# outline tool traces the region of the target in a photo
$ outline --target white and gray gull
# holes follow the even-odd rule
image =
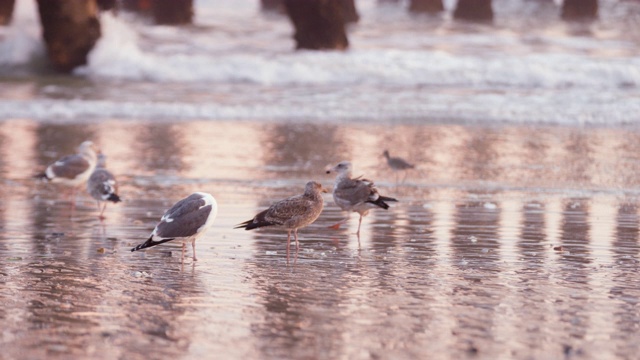
[[[390,206],[385,202],[397,201],[397,199],[380,195],[373,182],[362,177],[352,178],[352,164],[347,161],[342,161],[327,171],[327,174],[334,172],[337,174],[333,191],[333,197],[335,202],[343,211],[356,212],[360,214],[357,233],[359,237],[362,217],[367,215],[370,209],[377,208],[382,208],[386,210]],[[338,229],[341,223],[336,223],[333,228]]]
[[[131,252],[155,246],[169,241],[176,240],[182,241],[182,262],[184,259],[185,246],[187,242],[191,242],[193,250],[193,260],[197,261],[195,246],[195,242],[198,238],[202,237],[211,226],[217,214],[217,203],[215,199],[211,194],[201,192],[197,192],[179,201],[166,211],[162,217],[160,223],[158,223],[147,241],[131,249]]]
[[[306,184],[304,194],[298,195],[276,202],[267,209],[259,213],[253,218],[237,225],[235,228],[242,228],[249,230],[267,226],[279,226],[287,229],[287,263],[289,260],[289,254],[291,233],[293,230],[297,252],[299,249],[299,244],[297,230],[314,222],[319,216],[323,209],[324,203],[321,193],[326,191],[321,184],[314,181],[310,181]]]
[[[86,182],[96,167],[97,157],[92,141],[83,141],[77,149],[78,154],[67,155],[61,158],[46,168],[45,172],[39,174],[34,177],[56,183],[62,184],[72,188],[71,197],[73,202],[75,195],[76,188]],[[72,203],[72,208],[75,208],[75,202]]]
[[[104,213],[108,201],[116,203],[122,201],[117,193],[118,189],[118,184],[113,174],[106,169],[106,156],[100,152],[98,155],[97,166],[89,178],[87,185],[87,190],[91,196],[93,198],[97,201],[97,205],[100,212],[99,218],[104,219],[103,213]],[[101,201],[103,204],[102,208],[100,205]]]

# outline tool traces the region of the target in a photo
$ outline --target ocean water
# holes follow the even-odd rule
[[[640,4],[632,1],[601,0],[600,20],[592,23],[567,24],[559,19],[559,5],[550,1],[494,0],[496,18],[493,25],[454,22],[449,14],[454,2],[447,1],[448,12],[438,17],[409,15],[404,4],[380,4],[373,0],[357,2],[362,20],[349,28],[351,48],[344,52],[293,51],[292,27],[285,16],[260,13],[258,1],[197,0],[194,25],[185,27],[154,26],[128,13],[101,15],[103,36],[89,57],[89,65],[77,69],[73,78],[52,74],[47,70],[34,1],[18,1],[13,25],[0,30],[0,118],[22,117],[54,121],[74,119],[249,119],[280,120],[437,121],[581,124],[632,124],[638,122],[640,70],[637,25],[640,20]]]

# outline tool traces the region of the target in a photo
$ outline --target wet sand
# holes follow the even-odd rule
[[[640,128],[436,124],[416,125],[319,124],[241,121],[200,121],[184,122],[108,121],[84,124],[58,124],[17,119],[0,122],[0,320],[0,345],[6,358],[204,358],[217,354],[226,358],[308,358],[331,359],[410,358],[633,359],[640,349],[636,334],[640,325],[638,178],[640,167]],[[337,231],[326,228],[345,216],[327,195],[325,210],[316,223],[300,231],[301,247],[296,264],[288,267],[285,260],[286,232],[274,228],[250,232],[232,228],[278,199],[301,192],[307,180],[317,180],[330,187],[334,179],[324,173],[326,165],[347,159],[355,163],[355,173],[375,180],[382,192],[401,201],[387,211],[374,211],[364,219],[360,240],[356,237],[357,215],[352,215],[347,226]],[[88,138],[98,142],[108,157],[107,166],[120,179],[123,203],[107,207],[105,222],[99,222],[95,203],[83,192],[73,213],[60,187],[35,181],[29,177]],[[194,191],[206,191],[216,196],[220,211],[211,231],[197,243],[199,261],[180,264],[180,247],[162,245],[143,253],[130,253],[130,248],[145,239],[170,204]],[[419,165],[396,187],[395,174],[387,169],[382,156],[384,148]]]

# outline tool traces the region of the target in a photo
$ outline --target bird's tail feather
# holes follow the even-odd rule
[[[262,227],[274,225],[273,223],[265,221],[262,221],[254,222],[254,218],[250,220],[246,221],[235,226],[234,229],[243,228],[246,230],[250,230]]]
[[[132,252],[151,247],[170,241],[175,239],[173,238],[164,239],[157,241],[153,240],[153,234],[148,240],[141,244],[131,249]]]
[[[121,199],[117,194],[113,193],[105,200],[111,201],[115,203],[120,202],[121,200]]]
[[[386,210],[387,208],[388,210],[389,206],[386,202],[387,201],[391,202],[391,201],[395,202],[399,201],[397,199],[389,197],[381,196],[379,196],[376,200],[372,201],[368,201]]]
[[[46,181],[49,180],[49,179],[45,172],[44,172],[33,175],[34,180],[35,179],[44,180]]]

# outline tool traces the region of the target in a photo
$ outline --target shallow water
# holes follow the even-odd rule
[[[14,118],[0,123],[0,320],[0,345],[6,358],[200,358],[220,354],[227,358],[442,358],[579,358],[583,359],[634,358],[640,349],[636,337],[640,323],[639,229],[637,176],[640,165],[640,132],[637,128],[508,126],[323,124],[250,121],[202,121],[154,123],[142,121],[71,122],[62,125]],[[328,195],[325,210],[316,223],[300,231],[301,248],[295,264],[286,265],[284,232],[275,228],[249,232],[232,228],[278,199],[301,192],[305,182],[314,178],[330,188],[333,179],[324,173],[325,166],[343,159],[353,159],[357,172],[375,180],[383,193],[401,200],[388,211],[374,211],[364,219],[361,238],[356,237],[357,216],[351,216],[347,226],[337,231],[326,228],[344,217]],[[119,178],[124,203],[108,206],[104,223],[99,222],[94,202],[82,193],[73,212],[62,188],[35,181],[29,177],[88,138],[95,140],[108,156],[108,167]],[[197,244],[199,261],[181,264],[179,246],[160,246],[145,252],[130,253],[129,248],[145,240],[166,208],[192,191],[208,191],[218,199],[220,211],[212,229]],[[397,184],[393,173],[385,167],[381,153],[384,148],[419,165]]]

